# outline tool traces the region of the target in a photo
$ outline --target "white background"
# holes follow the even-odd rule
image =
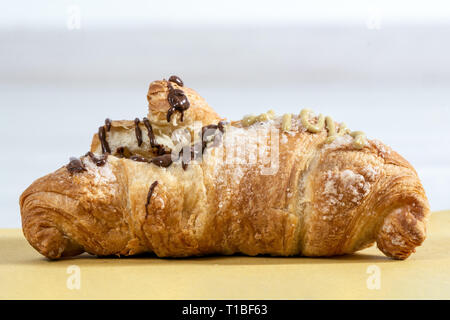
[[[304,106],[332,116],[339,121],[345,121],[353,130],[363,130],[372,138],[378,138],[390,145],[414,165],[423,181],[433,210],[450,209],[450,4],[446,1],[238,1],[64,1],[56,0],[0,2],[0,129],[2,156],[0,160],[0,227],[20,227],[19,194],[35,179],[64,165],[70,156],[83,154],[88,150],[91,138],[106,117],[117,119],[132,119],[144,116],[147,110],[146,95],[149,82],[176,74],[181,76],[187,86],[194,88],[224,117],[236,120],[249,113],[259,113],[271,108],[279,113],[298,112]]]

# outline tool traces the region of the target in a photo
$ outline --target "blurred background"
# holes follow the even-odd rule
[[[70,156],[80,156],[88,150],[92,136],[107,116],[113,119],[132,119],[145,116],[147,109],[146,93],[150,82],[177,74],[184,80],[186,86],[196,89],[221,115],[230,119],[240,119],[244,114],[264,112],[271,108],[281,114],[286,112],[297,113],[304,106],[332,116],[338,121],[344,121],[354,130],[364,130],[370,138],[378,138],[391,146],[415,166],[424,184],[433,210],[450,209],[450,3],[446,1],[333,1],[329,0],[309,1],[205,1],[127,1],[49,0],[31,1],[17,0],[0,2],[0,135],[3,139],[3,155],[0,159],[0,227],[21,227],[18,199],[22,191],[37,178],[66,164]]]

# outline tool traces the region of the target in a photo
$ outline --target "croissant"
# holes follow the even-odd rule
[[[344,124],[306,112],[278,117],[271,112],[229,123],[224,122],[195,92],[184,87],[180,78],[172,78],[167,81],[156,81],[149,88],[149,114],[145,121],[107,121],[94,136],[89,153],[81,158],[73,158],[68,165],[35,181],[20,197],[23,232],[30,244],[43,255],[51,259],[74,256],[86,252],[99,256],[118,255],[126,256],[153,252],[159,257],[181,257],[241,253],[252,256],[262,254],[277,256],[333,256],[353,253],[377,243],[378,248],[387,256],[396,259],[406,259],[425,240],[427,219],[430,211],[426,196],[415,169],[391,148],[376,140],[368,140],[360,133],[349,132]],[[163,137],[181,129],[191,133],[195,122],[203,123],[199,134],[194,134],[178,147]],[[180,90],[176,101],[169,99],[174,90]],[[187,98],[189,105],[181,103]]]

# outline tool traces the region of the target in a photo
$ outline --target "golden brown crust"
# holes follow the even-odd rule
[[[151,158],[157,155],[151,146],[147,129],[142,121],[138,124],[142,135],[142,144],[136,136],[135,121],[112,121],[110,130],[106,130],[106,138],[112,153],[103,166],[97,166],[89,156],[81,157],[85,171],[72,173],[65,167],[34,182],[21,196],[20,203],[24,235],[35,249],[48,258],[55,259],[87,252],[98,255],[132,255],[151,251],[162,257],[182,257],[195,255],[244,253],[250,255],[264,254],[277,255],[333,256],[355,252],[376,243],[383,253],[395,259],[405,259],[424,241],[429,207],[425,193],[415,170],[405,159],[379,141],[369,140],[362,149],[355,149],[351,135],[344,135],[327,144],[327,129],[312,135],[302,125],[299,117],[293,115],[289,133],[281,130],[281,118],[243,128],[239,120],[227,127],[220,147],[206,148],[202,161],[192,161],[185,171],[178,161],[167,168],[114,156],[118,147],[126,147],[132,154]],[[148,93],[149,111],[148,117],[157,141],[169,149],[175,148],[170,138],[177,129],[187,129],[193,140],[201,126],[216,124],[222,119],[194,90],[171,83],[174,88],[183,90],[190,103],[182,121],[177,111],[167,123],[168,100],[167,80],[151,82]],[[103,153],[97,133],[92,140],[91,151],[97,154]]]
[[[243,253],[250,255],[264,254],[277,255],[333,256],[355,252],[374,243],[389,257],[405,259],[424,241],[427,216],[429,212],[428,202],[416,172],[408,162],[380,142],[371,140],[362,150],[353,149],[350,136],[344,136],[330,144],[325,144],[326,132],[311,134],[297,124],[289,133],[275,131],[277,140],[270,137],[271,130],[280,128],[280,118],[262,125],[258,123],[247,128],[229,127],[224,137],[223,148],[207,148],[202,162],[191,163],[185,171],[178,162],[167,168],[161,168],[154,165],[110,156],[105,167],[96,167],[88,157],[82,159],[88,171],[71,175],[65,167],[36,181],[22,194],[20,202],[24,233],[28,240],[39,252],[50,258],[74,255],[84,251],[98,255],[131,255],[143,252],[154,252],[161,257],[181,257],[194,255]],[[270,154],[276,149],[275,140],[279,141],[279,148],[277,166],[268,168],[264,158],[250,161],[249,154],[235,151],[236,146],[249,145],[258,150],[265,147]],[[158,182],[146,209],[148,191],[154,180]],[[261,131],[266,134],[259,140],[253,137]],[[238,163],[245,158],[245,164]]]
[[[152,82],[149,87],[147,98],[149,105],[149,110],[148,117],[151,122],[165,131],[166,134],[181,126],[186,127],[192,125],[194,122],[199,121],[205,125],[218,122],[221,118],[219,116],[197,92],[192,89],[185,87],[181,87],[171,81],[171,84],[174,89],[179,89],[183,91],[190,103],[190,107],[185,112],[184,120],[181,121],[179,113],[175,113],[172,118],[171,122],[167,122],[167,112],[170,107],[167,97],[169,91],[166,80],[162,80]]]

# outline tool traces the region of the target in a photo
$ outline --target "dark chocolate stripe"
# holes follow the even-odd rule
[[[112,121],[108,118],[105,119],[105,124],[106,130],[108,133],[111,129],[111,125]]]
[[[188,163],[192,160],[197,160],[203,153],[207,147],[207,139],[211,136],[215,136],[210,147],[215,147],[219,146],[222,141],[223,134],[224,132],[224,128],[227,123],[223,121],[220,121],[217,126],[213,124],[202,127],[200,135],[201,135],[201,142],[191,146],[190,149],[190,160],[186,163],[183,156],[184,152],[184,148],[180,149],[179,157],[181,160],[182,167],[185,171],[188,167]],[[219,132],[216,131],[219,130]]]
[[[171,81],[167,81],[167,85],[169,90],[167,97],[167,100],[170,106],[170,107],[167,113],[167,122],[170,122],[171,117],[173,113],[177,111],[181,113],[181,117],[180,121],[183,122],[184,116],[184,111],[188,109],[190,106],[189,100],[182,90],[178,89],[174,89],[170,82]]]
[[[225,126],[229,123],[225,121],[220,121],[218,124],[218,128],[223,134],[224,132]]]
[[[202,145],[204,144],[198,143],[191,146],[190,145],[189,154],[190,158],[189,158],[188,162],[185,162],[184,155],[184,148],[182,148],[179,154],[179,158],[181,158],[181,161],[183,170],[186,170],[188,167],[188,165],[191,160],[195,160],[199,159],[199,158],[202,153]]]
[[[71,157],[68,165],[66,165],[67,170],[72,174],[75,173],[79,173],[87,170],[86,169],[84,166],[84,165],[80,159],[75,157]]]
[[[141,146],[143,142],[142,137],[142,132],[139,125],[140,123],[140,119],[138,118],[136,118],[134,122],[135,122],[135,130],[136,138],[138,142],[138,146],[140,147]]]
[[[147,162],[149,161],[145,158],[141,156],[135,155],[132,156],[128,159],[139,162]]]
[[[168,110],[167,114],[166,118],[167,116],[167,122],[170,122],[171,117],[176,110],[176,108],[174,107],[170,107]]]
[[[157,143],[156,142],[155,136],[151,125],[148,119],[149,118],[144,117],[143,120],[145,126],[146,126],[150,143],[151,147],[156,147]]]
[[[213,141],[213,143],[209,146],[211,147],[215,147],[219,146],[222,141],[223,133],[224,135],[225,126],[227,123],[223,121],[220,121],[217,126],[213,124],[206,126],[202,127],[201,133],[202,145],[202,154],[207,147],[208,139],[210,136],[214,136]],[[219,130],[219,132],[215,131]]]
[[[93,163],[94,163],[98,166],[102,166],[106,164],[108,156],[108,153],[107,153],[103,155],[99,158],[96,157],[92,152],[89,152],[85,155],[89,157]]]
[[[171,154],[165,154],[160,156],[159,156],[152,159],[151,160],[152,163],[160,167],[168,167],[173,163]]]
[[[111,153],[111,151],[108,143],[106,139],[106,133],[105,126],[100,126],[102,127],[99,127],[98,135],[101,142],[102,149],[102,153]]]
[[[148,192],[147,199],[145,206],[146,210],[146,214],[145,219],[147,218],[148,214],[148,207],[150,203],[152,195],[156,186],[158,185],[158,181],[154,181],[150,187]]]
[[[156,142],[156,139],[150,122],[147,117],[143,118],[143,122],[147,129],[149,140],[150,142],[150,146],[157,149],[156,152],[158,155],[162,155],[166,153],[170,153],[170,150],[168,151],[165,150],[164,146],[161,145]]]
[[[170,82],[173,82],[182,87],[184,86],[184,84],[180,77],[176,76],[177,75],[172,75],[169,79]]]
[[[121,146],[116,149],[116,153],[118,157],[123,158],[130,158],[131,154],[132,155],[129,149],[126,147]]]

